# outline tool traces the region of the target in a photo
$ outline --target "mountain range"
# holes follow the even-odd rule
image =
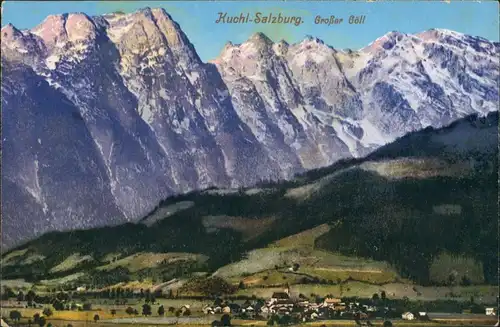
[[[382,288],[397,298],[407,296],[418,299],[446,298],[451,290],[455,297],[468,301],[471,295],[482,301],[494,301],[498,291],[496,285],[498,261],[497,247],[498,141],[498,112],[482,117],[468,116],[440,129],[429,128],[408,134],[362,158],[343,159],[330,166],[306,172],[291,180],[239,189],[224,189],[212,188],[169,197],[139,222],[83,230],[50,232],[2,254],[2,282],[22,287],[75,289],[79,284],[98,289],[112,286],[160,289],[183,289],[184,283],[201,274],[221,278],[236,286],[242,281],[249,287],[239,293],[248,295],[270,292],[288,282],[305,294],[335,292],[337,296],[344,294],[370,296]],[[288,269],[293,265],[301,266],[298,272]],[[445,293],[435,294],[440,285]]]
[[[1,29],[2,69],[2,184],[3,246],[9,247],[49,231],[112,225],[141,218],[168,196],[211,187],[230,188],[247,187],[265,180],[289,179],[298,173],[332,164],[342,159],[362,157],[406,134],[431,126],[438,128],[471,114],[485,115],[498,109],[498,59],[500,43],[447,30],[435,29],[416,34],[390,32],[358,51],[336,49],[311,36],[298,43],[274,42],[259,32],[241,44],[227,43],[218,58],[204,63],[180,27],[165,10],[146,8],[130,14],[117,13],[92,17],[79,13],[48,16],[41,24],[30,30],[19,30],[8,24]]]

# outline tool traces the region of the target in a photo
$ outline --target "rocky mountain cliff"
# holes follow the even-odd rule
[[[498,68],[499,43],[446,30],[431,30],[413,35],[390,32],[359,51],[337,50],[312,37],[291,45],[283,41],[275,43],[259,32],[240,45],[227,44],[218,58],[209,63],[202,62],[181,28],[163,9],[146,9],[130,14],[115,14],[93,17],[80,13],[49,16],[36,28],[20,31],[10,24],[1,29],[2,65],[3,245],[9,246],[49,230],[91,227],[133,220],[142,216],[168,195],[211,186],[232,187],[251,185],[261,180],[290,178],[298,172],[331,164],[342,158],[360,157],[406,133],[430,126],[440,127],[471,113],[485,114],[497,110],[499,73]]]

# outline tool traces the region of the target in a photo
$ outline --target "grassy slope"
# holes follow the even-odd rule
[[[401,279],[388,263],[375,261],[364,258],[349,257],[315,248],[315,240],[329,231],[331,226],[323,224],[314,228],[287,237],[271,243],[268,247],[254,250],[248,253],[245,259],[225,266],[216,271],[215,275],[227,278],[237,284],[242,280],[248,287],[271,286],[283,286],[287,284],[300,284],[304,278],[312,282],[320,280],[326,283],[334,283],[343,282],[350,279],[376,283],[392,282]],[[298,264],[300,268],[296,271],[289,271],[293,264]]]
[[[270,244],[268,248],[253,250],[246,259],[238,263],[222,267],[215,274],[224,276],[236,286],[242,280],[246,288],[237,290],[236,295],[254,296],[266,298],[270,297],[273,292],[280,291],[289,284],[293,294],[297,295],[301,293],[307,296],[317,295],[321,296],[332,295],[340,297],[370,297],[375,293],[386,292],[389,297],[401,299],[405,297],[416,300],[431,301],[441,299],[469,300],[471,296],[485,303],[493,303],[496,298],[497,290],[496,286],[479,285],[475,286],[422,286],[400,277],[392,266],[384,262],[363,258],[349,257],[327,251],[316,249],[317,240],[326,235],[333,229],[327,225],[321,225],[315,228],[284,238]],[[317,277],[321,283],[303,284],[303,279],[306,275],[310,281]],[[291,272],[288,268],[294,263],[301,263],[297,272]],[[276,253],[281,253],[280,260],[276,260]],[[280,266],[276,270],[274,264]],[[285,260],[289,265],[284,265]]]
[[[135,253],[134,255],[128,256],[96,268],[97,270],[110,271],[118,267],[122,267],[126,268],[131,272],[136,272],[148,268],[153,268],[165,264],[172,264],[183,261],[185,262],[192,261],[196,262],[199,261],[201,262],[205,260],[203,256],[195,254],[183,253]]]

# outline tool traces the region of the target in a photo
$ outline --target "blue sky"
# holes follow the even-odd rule
[[[202,60],[212,59],[218,55],[226,42],[240,43],[256,32],[263,32],[276,42],[283,38],[290,43],[298,42],[308,35],[316,36],[336,48],[344,48],[359,49],[389,31],[395,30],[406,33],[413,33],[432,28],[445,28],[468,34],[479,36],[495,41],[499,41],[498,6],[497,1],[463,1],[451,0],[451,3],[436,1],[417,2],[409,1],[387,2],[357,2],[337,1],[333,2],[295,1],[262,1],[258,2],[220,1],[214,2],[202,1],[198,2],[112,1],[76,1],[72,2],[56,1],[39,2],[29,1],[5,1],[3,5],[2,26],[10,22],[20,29],[32,28],[41,22],[47,15],[71,12],[83,12],[90,16],[118,11],[131,12],[143,7],[164,7],[179,24],[196,48]],[[305,22],[297,27],[293,25],[247,24],[214,24],[219,12],[226,12],[230,15],[238,15],[242,12],[252,14],[259,11],[265,13],[281,13],[285,15],[302,16]],[[343,17],[346,21],[350,15],[366,15],[365,25],[350,25],[346,23],[328,26],[314,24],[315,15]]]

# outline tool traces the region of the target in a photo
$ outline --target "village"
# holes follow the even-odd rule
[[[343,303],[340,299],[332,297],[326,297],[319,303],[312,301],[307,297],[302,294],[294,295],[290,292],[290,288],[288,287],[281,292],[274,292],[270,299],[264,300],[247,300],[241,305],[233,303],[225,303],[220,300],[216,300],[212,306],[204,306],[203,313],[209,315],[209,314],[230,313],[244,319],[253,319],[272,318],[276,319],[278,324],[285,317],[289,317],[292,322],[306,322],[321,319],[333,319],[337,318],[354,319],[368,319],[368,313],[378,311],[377,307],[370,305],[362,305],[358,302]]]
[[[334,320],[338,319],[353,320],[359,325],[371,325],[369,319],[387,319],[385,326],[390,324],[389,319],[411,321],[415,320],[424,321],[430,321],[433,314],[422,311],[411,312],[406,310],[402,312],[388,306],[372,304],[379,301],[378,294],[374,294],[374,298],[361,300],[354,302],[343,302],[342,299],[329,296],[312,300],[302,294],[293,294],[288,286],[281,292],[276,292],[267,300],[258,299],[254,300],[247,300],[240,305],[235,303],[226,303],[218,298],[213,304],[205,306],[202,311],[206,315],[227,314],[244,319],[268,319],[268,325],[278,324],[283,325],[298,323],[311,322],[319,320]],[[497,308],[487,307],[483,313],[487,316],[497,316]],[[380,297],[385,298],[385,293]]]

